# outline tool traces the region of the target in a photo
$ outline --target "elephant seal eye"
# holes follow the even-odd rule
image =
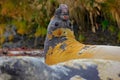
[[[60,24],[57,22],[56,21],[55,26],[58,26]]]
[[[71,26],[71,23],[69,23],[69,26]]]

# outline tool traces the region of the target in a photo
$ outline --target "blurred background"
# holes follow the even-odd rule
[[[72,23],[74,27],[75,35],[77,40],[83,43],[90,44],[98,44],[111,45],[115,45],[120,46],[120,0],[0,0],[0,48],[15,48],[22,47],[39,49],[43,49],[44,43],[45,38],[47,30],[46,30],[51,18],[54,14],[55,9],[60,5],[58,4],[64,3],[68,5],[70,13],[70,18]]]

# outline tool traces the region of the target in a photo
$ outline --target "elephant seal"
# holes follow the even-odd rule
[[[27,57],[23,56],[25,57],[0,57],[0,80],[120,80],[120,62],[116,61],[107,60],[95,59],[80,59],[72,60],[61,63],[55,65],[49,66],[42,62],[39,58],[31,57]]]
[[[74,59],[104,59],[111,60],[120,61],[120,47],[116,46],[100,45],[88,45],[81,43],[75,39],[73,28],[73,27],[69,18],[69,9],[67,5],[65,4],[61,4],[56,10],[54,16],[51,20],[48,26],[46,40],[45,38],[44,49],[44,55],[46,55],[45,60],[46,64],[51,65],[56,64],[60,62],[63,62]]]

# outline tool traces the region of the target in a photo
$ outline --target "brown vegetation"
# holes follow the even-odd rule
[[[96,34],[102,33],[104,33],[99,35],[103,35],[101,38],[100,36],[100,41],[105,41],[109,41],[108,39],[106,40],[106,36],[104,37],[103,37],[106,32],[106,31],[109,32],[110,36],[109,38],[114,35],[115,39],[116,40],[112,40],[116,43],[114,44],[119,44],[120,42],[120,8],[120,1],[118,0],[14,0],[1,0],[0,3],[0,44],[2,45],[5,41],[6,37],[4,36],[4,32],[6,31],[5,27],[8,25],[14,25],[17,29],[17,33],[23,36],[26,35],[30,37],[35,37],[34,44],[35,46],[37,43],[37,38],[42,37],[44,37],[46,34],[46,29],[51,17],[53,16],[55,10],[58,6],[59,4],[64,3],[68,5],[69,7],[71,21],[72,21],[74,26],[76,25],[78,26],[77,33],[75,33],[77,37],[77,39],[84,42],[85,41],[90,39],[87,38],[91,38],[89,36],[93,35],[92,37],[95,38]],[[89,33],[89,31],[91,31],[91,35]],[[10,38],[11,36],[11,35],[9,36]],[[9,39],[13,40],[11,38]],[[75,28],[76,30],[76,27]],[[99,40],[98,41],[99,43]]]

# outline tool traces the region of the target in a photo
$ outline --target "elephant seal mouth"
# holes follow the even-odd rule
[[[69,18],[69,16],[67,15],[61,15],[61,19],[66,20],[70,19]]]

